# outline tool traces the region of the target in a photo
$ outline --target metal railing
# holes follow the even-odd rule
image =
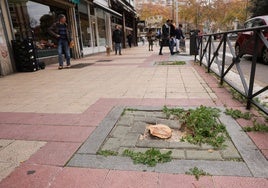
[[[263,31],[268,29],[268,26],[261,26],[248,29],[242,29],[225,32],[209,34],[197,35],[194,37],[195,49],[195,62],[199,61],[201,66],[202,64],[206,66],[208,72],[212,71],[220,77],[220,84],[226,83],[246,98],[247,103],[246,108],[250,110],[251,104],[253,104],[262,111],[266,114],[268,114],[267,103],[263,103],[256,98],[264,95],[266,99],[268,96],[267,92],[268,90],[267,80],[264,87],[260,86],[256,87],[255,77],[256,73],[257,55],[257,50],[255,50],[252,58],[251,67],[249,78],[244,74],[240,66],[240,54],[237,55],[235,51],[235,44],[230,41],[228,34],[232,33],[249,32],[253,32],[254,42],[254,49],[257,49],[261,41],[268,49],[268,43],[267,39],[263,36]],[[228,61],[226,57],[227,52],[226,51],[228,48],[232,57],[231,62],[226,62]],[[213,37],[221,36],[219,41],[213,40]],[[236,75],[239,78],[232,79],[228,78],[228,77]]]

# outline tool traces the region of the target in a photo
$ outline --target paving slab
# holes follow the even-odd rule
[[[33,155],[31,156],[29,160],[26,161],[27,164],[35,164],[44,165],[61,166],[63,167],[68,161],[70,159],[74,152],[76,152],[82,143],[78,143],[60,142],[49,142],[39,150]]]
[[[171,148],[169,142],[162,140],[153,140],[139,139],[139,135],[144,132],[138,128],[142,126],[145,131],[145,127],[141,122],[145,121],[149,115],[147,112],[156,111],[162,109],[161,107],[132,107],[129,109],[136,109],[132,112],[125,111],[123,107],[117,106],[119,107],[113,109],[111,112],[98,127],[105,134],[100,135],[97,131],[92,134],[81,148],[69,162],[67,166],[110,169],[125,170],[144,170],[165,173],[185,173],[188,169],[196,166],[201,168],[214,175],[243,176],[268,177],[266,166],[268,164],[264,157],[237,123],[231,117],[224,114],[224,108],[218,108],[221,111],[219,119],[226,127],[231,139],[226,144],[229,149],[225,151],[212,150],[214,152],[208,151],[209,147],[203,146],[189,147],[193,144],[187,147],[179,148],[186,143],[182,142],[180,147]],[[136,137],[132,137],[136,140],[135,145],[131,145],[130,149],[138,151],[143,148],[148,148],[170,149],[175,150],[174,155],[179,159],[188,159],[186,160],[179,160],[173,159],[171,162],[163,164],[158,164],[155,168],[138,165],[137,166],[133,165],[129,159],[119,156],[104,157],[96,154],[98,150],[110,150],[122,153],[126,146],[121,144],[125,137],[120,137],[111,138],[107,135],[111,132],[113,136],[116,129],[116,119],[121,119],[122,112],[126,113],[128,117],[134,118],[133,126],[139,126],[136,130]],[[129,129],[129,125],[126,126],[131,133],[135,134],[132,129]],[[107,121],[108,119],[113,119],[109,124]],[[94,144],[94,149],[90,149]],[[98,138],[94,139],[97,137],[96,133],[98,133]],[[196,107],[188,107],[187,109]],[[230,158],[231,155],[235,158]],[[136,111],[137,116],[134,115]],[[241,155],[237,152],[239,151]]]
[[[55,177],[62,169],[61,167],[50,166],[38,165],[21,165],[6,178],[0,182],[0,187],[7,188],[5,187],[12,188],[16,188],[21,187],[25,188],[42,187],[49,187],[49,186],[54,179]]]
[[[1,140],[2,146],[0,153],[0,164],[1,168],[0,173],[0,179],[2,179],[5,177],[17,167],[22,163],[30,158],[31,154],[32,155],[39,149],[45,145],[45,142],[30,141],[16,140]]]
[[[103,136],[109,134],[109,122],[115,123],[118,119],[111,117],[106,118],[115,107],[121,109],[115,112],[117,118],[126,106],[133,108],[137,105],[140,109],[161,110],[164,105],[186,107],[196,107],[200,105],[215,107],[237,107],[244,110],[244,105],[234,100],[226,88],[220,88],[214,76],[207,74],[204,68],[192,63],[194,56],[184,56],[180,55],[170,56],[166,47],[163,51],[164,56],[157,56],[158,50],[151,53],[144,53],[143,47],[124,49],[124,56],[111,56],[95,55],[76,60],[72,60],[72,64],[91,63],[95,64],[79,69],[69,69],[58,71],[56,64],[47,66],[45,70],[26,74],[20,73],[0,78],[0,138],[9,139],[13,141],[0,143],[0,153],[16,139],[20,139],[32,141],[40,140],[49,142],[29,158],[31,159],[21,164],[14,170],[9,168],[12,163],[6,162],[0,162],[0,173],[2,178],[12,171],[10,175],[0,182],[0,187],[87,187],[90,180],[90,187],[123,187],[128,185],[132,187],[141,187],[140,182],[147,186],[154,185],[154,187],[201,187],[267,187],[267,157],[266,136],[260,136],[254,133],[249,135],[253,142],[244,135],[239,142],[240,134],[232,134],[232,140],[235,147],[221,153],[223,157],[239,157],[233,152],[237,149],[244,161],[226,161],[184,160],[182,151],[175,150],[173,154],[176,159],[170,163],[160,164],[153,168],[142,165],[134,165],[131,159],[124,157],[104,157],[95,154],[103,140]],[[192,176],[184,175],[184,173],[195,166],[215,175],[202,177],[198,182]],[[185,60],[187,65],[179,66],[155,66],[154,61]],[[136,140],[128,143],[124,140],[124,147],[134,147],[139,136],[125,134]],[[73,153],[75,155],[68,164],[73,167],[61,167]],[[74,153],[85,140],[85,144],[79,149],[80,153]],[[230,127],[229,131],[240,131],[240,129]],[[244,125],[238,121],[234,126]],[[231,125],[234,121],[225,121]],[[18,85],[18,80],[25,81]],[[12,152],[9,153],[12,159]],[[204,150],[209,148],[203,147]]]
[[[104,187],[103,185],[109,171],[107,170],[92,169],[78,168],[72,168],[66,167],[59,173],[55,180],[51,183],[50,187],[55,188],[71,188],[78,187],[76,188],[88,187],[97,188]]]

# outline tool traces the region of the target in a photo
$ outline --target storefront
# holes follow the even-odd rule
[[[81,51],[83,55],[86,55],[105,51],[107,47],[112,47],[112,29],[114,24],[110,21],[115,19],[112,18],[121,19],[122,22],[122,15],[113,10],[108,7],[108,2],[104,0],[96,1],[97,0],[91,1],[81,0],[78,6],[78,10],[79,30],[79,35],[81,46]]]
[[[34,39],[37,51],[38,57],[41,58],[49,57],[57,55],[57,47],[55,38],[51,36],[48,32],[48,28],[55,22],[56,22],[59,14],[63,14],[66,15],[69,26],[72,31],[72,35],[76,37],[76,23],[74,17],[74,9],[75,5],[67,1],[62,1],[56,0],[52,1],[46,0],[8,0],[9,9],[12,22],[13,32],[15,40],[21,40],[27,38]],[[73,52],[73,57],[78,56],[75,48]],[[74,40],[78,40],[75,37]]]
[[[12,73],[14,68],[12,65],[11,61],[11,57],[9,53],[10,50],[11,52],[11,48],[9,45],[8,40],[7,42],[8,34],[7,29],[4,23],[5,23],[4,15],[7,15],[7,12],[5,8],[3,7],[6,7],[6,3],[3,1],[1,1],[0,4],[0,43],[0,76],[3,76]]]
[[[48,32],[48,28],[58,19],[58,15],[62,14],[66,15],[69,28],[72,32],[72,36],[76,46],[71,50],[72,58],[79,58],[87,55],[106,51],[107,46],[108,47],[112,48],[112,33],[115,25],[120,25],[125,35],[128,32],[135,32],[135,27],[133,27],[133,12],[130,14],[126,14],[121,6],[114,8],[112,5],[118,1],[110,0],[112,1],[104,0],[2,0],[1,2],[1,12],[0,17],[1,21],[0,28],[0,40],[1,54],[4,54],[0,58],[0,75],[7,75],[16,72],[14,56],[12,46],[13,42],[27,39],[31,39],[36,50],[37,59],[47,64],[53,63],[57,63],[57,48],[56,39],[51,36]],[[8,50],[8,56],[5,55]]]
[[[137,37],[136,39],[137,33],[137,14],[134,9],[133,4],[134,6],[134,1],[132,0],[123,1],[121,0],[112,0],[111,2],[111,6],[113,10],[114,10],[122,15],[121,18],[116,17],[112,17],[112,25],[120,25],[122,29],[124,37],[123,38],[123,48],[126,48],[127,44],[127,40],[126,39],[128,34],[131,33],[133,37],[133,44],[136,45],[137,45]]]

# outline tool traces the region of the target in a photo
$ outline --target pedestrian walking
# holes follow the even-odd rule
[[[121,50],[122,46],[121,48],[122,39],[123,35],[121,30],[120,29],[119,25],[116,25],[115,27],[115,31],[114,29],[112,37],[115,47],[115,54],[116,56],[118,51],[119,55],[123,55],[121,54]]]
[[[165,24],[162,25],[162,32],[160,40],[160,48],[159,55],[163,55],[162,52],[163,45],[164,46],[170,45],[169,44],[169,35],[170,31],[169,24],[170,20],[167,20]]]
[[[174,53],[174,47],[176,44],[175,31],[176,27],[174,22],[173,21],[172,19],[170,22],[170,51],[172,56]]]
[[[179,24],[179,25],[178,29],[177,27],[175,31],[176,43],[176,52],[179,53],[180,53],[179,49],[181,49],[181,51],[185,52],[185,38],[183,34],[182,28],[182,24]]]
[[[152,29],[149,29],[149,31],[146,36],[149,43],[149,51],[153,51],[153,47],[155,38],[155,34],[153,33]]]
[[[133,38],[131,32],[129,32],[128,36],[127,34],[127,39],[129,47],[131,48],[132,44],[132,40]]]
[[[165,24],[163,24],[162,28],[162,32],[160,44],[160,48],[159,55],[163,55],[162,52],[163,45],[164,46],[168,46],[170,50],[171,55],[173,55],[173,52],[170,45],[170,20],[167,20]]]
[[[70,45],[74,44],[71,36],[71,32],[68,28],[68,26],[66,20],[66,16],[62,14],[61,13],[58,17],[58,21],[54,23],[48,28],[48,32],[57,39],[58,47],[58,61],[59,65],[58,69],[62,69],[63,67],[63,58],[62,54],[64,50],[65,56],[67,67],[65,68],[69,68],[71,67],[70,58]]]

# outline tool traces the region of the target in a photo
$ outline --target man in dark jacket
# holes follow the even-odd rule
[[[162,27],[162,34],[161,38],[160,47],[159,55],[163,55],[162,52],[163,45],[164,46],[169,46],[170,51],[171,55],[173,55],[173,51],[171,50],[170,41],[170,20],[167,20],[165,24]]]
[[[176,43],[176,49],[177,53],[180,53],[179,49],[180,47],[180,42],[182,45],[183,41],[185,45],[185,41],[184,40],[185,38],[183,34],[182,28],[182,24],[179,24],[179,27],[175,29]],[[181,49],[185,50],[184,48]]]
[[[115,55],[117,55],[117,50],[119,53],[119,55],[123,55],[121,53],[121,45],[123,36],[122,31],[121,31],[119,26],[117,24],[115,27],[115,31],[114,29],[112,37],[114,44],[115,42]]]
[[[66,61],[67,65],[67,68],[70,68],[71,64],[70,63],[70,49],[69,45],[72,40],[71,36],[71,32],[69,31],[67,26],[66,19],[65,15],[61,14],[58,17],[58,21],[54,23],[50,28],[49,26],[48,32],[58,40],[58,59],[59,65],[58,69],[62,69],[63,67],[63,63],[62,50],[64,50],[65,54]]]
[[[128,36],[127,34],[127,39],[129,47],[131,48],[132,46],[132,37],[133,39],[131,32],[129,32]]]
[[[174,53],[175,39],[175,29],[176,29],[175,24],[172,19],[170,22],[170,51],[172,56]]]

